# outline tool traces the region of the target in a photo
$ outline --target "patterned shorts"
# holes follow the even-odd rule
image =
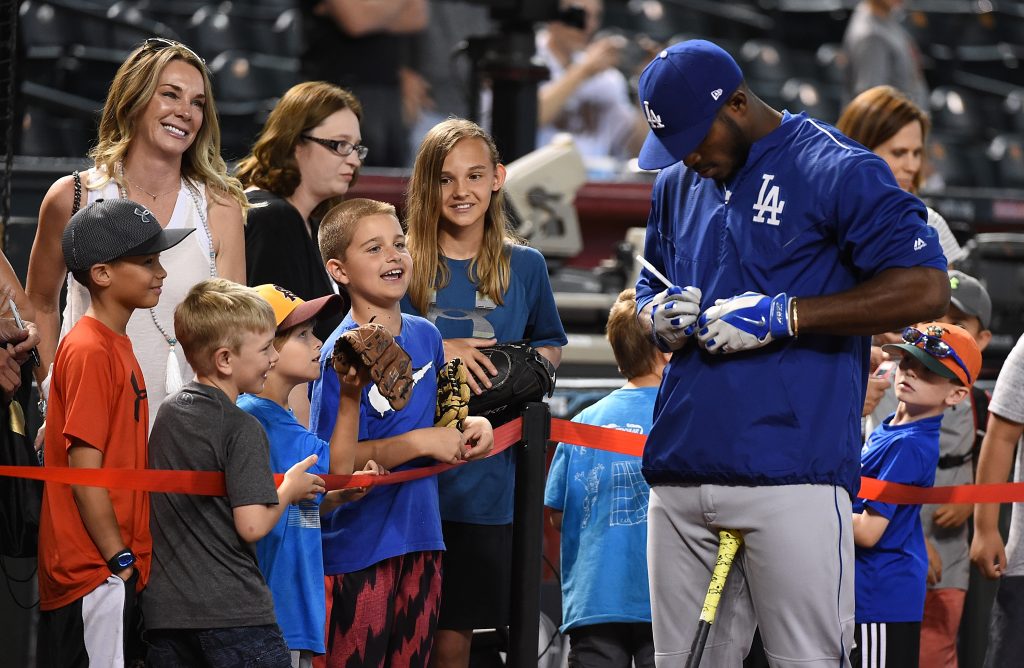
[[[360,571],[325,577],[326,605],[326,656],[314,658],[314,668],[426,668],[429,662],[438,615],[441,592],[442,551],[411,553],[386,559]]]

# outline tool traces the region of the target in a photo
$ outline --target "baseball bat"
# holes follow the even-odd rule
[[[719,530],[720,542],[714,568],[700,616],[696,635],[691,646],[691,652],[686,663],[686,668],[698,668],[708,639],[710,628],[714,621],[721,596],[725,586],[727,577],[737,553],[743,542],[741,534],[736,530]]]

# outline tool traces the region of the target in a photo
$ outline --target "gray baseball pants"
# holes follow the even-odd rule
[[[650,489],[648,555],[656,665],[660,668],[682,668],[687,660],[717,554],[720,529],[740,530],[745,541],[730,572],[701,662],[702,668],[739,667],[749,650],[755,626],[759,627],[770,664],[778,668],[848,668],[854,625],[854,551],[851,500],[845,489],[828,485],[796,485],[755,487],[708,485],[658,485]]]

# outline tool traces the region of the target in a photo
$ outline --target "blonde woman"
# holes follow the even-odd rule
[[[66,271],[61,248],[61,233],[74,211],[100,199],[127,198],[138,202],[168,228],[196,228],[187,241],[162,254],[161,261],[168,273],[158,307],[134,312],[127,329],[144,375],[152,422],[164,397],[194,375],[176,342],[172,312],[192,286],[205,278],[219,276],[240,282],[245,281],[243,217],[248,204],[237,180],[229,176],[220,153],[220,135],[209,75],[203,60],[185,45],[161,38],[150,38],[132,52],[118,70],[108,92],[100,122],[98,142],[90,154],[92,169],[61,178],[51,186],[41,205],[37,231],[30,258],[26,291],[33,305],[41,339],[40,348],[44,371],[52,361],[61,332],[67,332],[89,307],[89,292]],[[58,316],[59,297],[63,281],[67,280],[68,297],[62,320]]]

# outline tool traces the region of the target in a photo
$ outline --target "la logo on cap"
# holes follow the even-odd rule
[[[716,101],[720,98],[723,93],[723,89],[719,88],[711,92],[711,94],[712,98]]]
[[[656,114],[650,107],[647,100],[644,101],[645,115],[646,119],[652,129],[662,129],[665,127],[661,119],[660,115]]]

